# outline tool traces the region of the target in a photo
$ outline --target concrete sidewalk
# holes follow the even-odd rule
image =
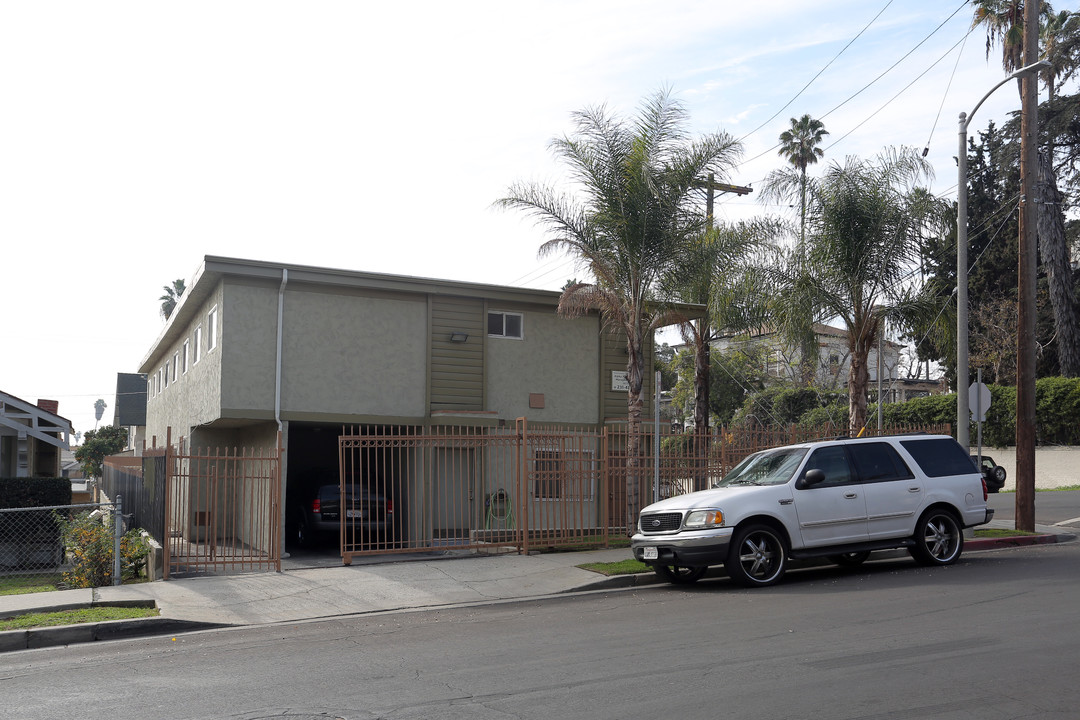
[[[627,548],[566,553],[481,555],[424,555],[381,558],[364,563],[288,570],[284,572],[194,577],[131,585],[19,595],[0,596],[0,618],[26,613],[114,604],[158,606],[159,618],[0,632],[0,651],[13,650],[146,635],[175,633],[212,627],[254,625],[303,621],[360,614],[462,605],[554,595],[568,592],[629,587],[657,582],[653,573],[608,577],[576,567],[583,563],[619,561],[631,557]],[[1075,540],[1075,536],[1055,527],[1038,526],[1041,535],[987,540],[966,539],[965,552],[1032,544]]]

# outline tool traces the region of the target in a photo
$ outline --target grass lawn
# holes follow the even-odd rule
[[[58,572],[54,574],[37,574],[16,576],[0,577],[0,595],[23,594],[54,591],[60,588],[58,586],[61,582],[61,576]]]
[[[30,613],[7,619],[0,619],[0,631],[15,630],[22,630],[40,627],[60,626],[103,621],[156,617],[159,613],[158,608],[98,606],[96,607],[45,613]]]

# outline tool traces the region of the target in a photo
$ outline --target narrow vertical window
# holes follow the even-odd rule
[[[202,353],[202,326],[198,326],[194,332],[194,353],[193,364],[196,364],[200,361]]]
[[[181,358],[181,373],[185,375],[188,370],[189,359],[190,341],[185,339],[183,346]]]
[[[216,348],[217,344],[218,314],[218,309],[216,305],[210,311],[208,315],[208,326],[207,353]]]

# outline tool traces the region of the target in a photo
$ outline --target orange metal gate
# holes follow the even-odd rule
[[[183,439],[175,448],[168,443],[164,449],[147,450],[145,455],[163,455],[166,477],[164,560],[164,577],[177,572],[260,571],[281,570],[280,530],[281,526],[281,438],[279,432],[276,449],[268,451],[247,448],[187,449]]]
[[[556,545],[607,542],[607,523],[603,521],[607,496],[604,485],[604,434],[595,430],[531,427],[521,418],[513,428],[367,426],[345,430],[339,440],[339,466],[344,515],[341,527],[341,553],[346,564],[359,555],[448,549],[527,549],[530,544]]]

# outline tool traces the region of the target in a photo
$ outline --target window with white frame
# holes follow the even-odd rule
[[[488,336],[518,339],[523,339],[523,315],[519,313],[496,311],[492,311],[487,313],[487,332]]]
[[[218,307],[214,306],[208,314],[207,329],[208,334],[207,341],[207,352],[214,350],[217,345],[218,311]]]
[[[168,388],[170,381],[169,364],[167,360],[165,364],[159,372],[161,372],[163,377],[163,387]]]
[[[172,381],[175,382],[177,378],[178,367],[179,363],[179,352],[175,352],[173,357],[170,370],[171,371]]]
[[[590,450],[545,448],[535,448],[533,458],[533,495],[537,499],[560,500],[594,500],[598,471],[593,454]]]
[[[200,325],[195,329],[193,337],[194,347],[194,351],[193,364],[196,364],[200,361],[202,353],[202,326]]]
[[[156,394],[160,394],[162,390],[162,372],[160,368],[156,375],[156,391],[155,389]]]
[[[190,342],[189,340],[185,339],[182,349],[181,358],[181,373],[185,375],[188,370],[189,360]]]

